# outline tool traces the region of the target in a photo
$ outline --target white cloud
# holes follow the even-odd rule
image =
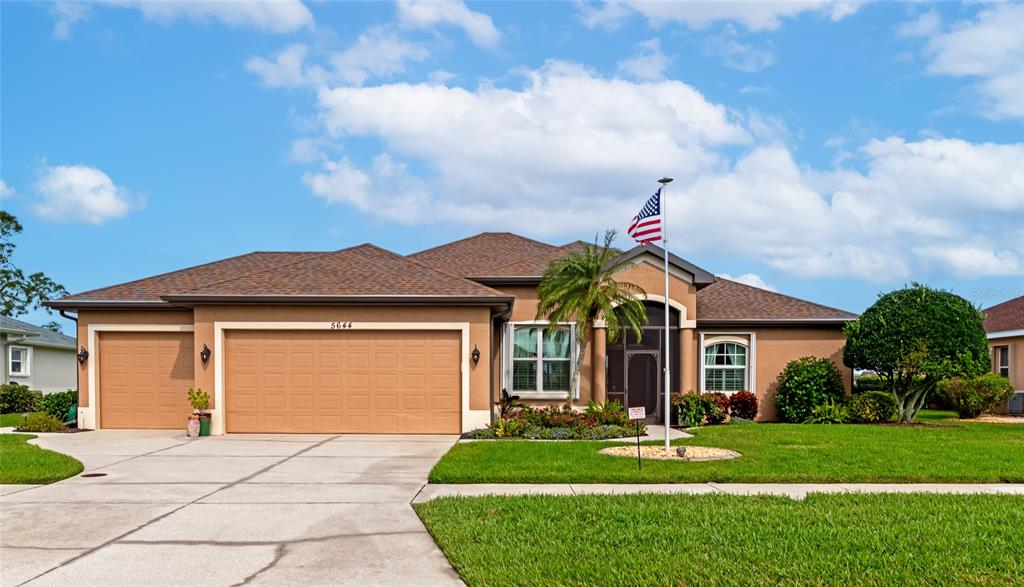
[[[757,47],[753,45],[740,42],[737,37],[737,32],[729,26],[725,33],[708,37],[705,42],[703,51],[705,55],[719,57],[730,68],[750,73],[758,71],[772,65],[775,60],[774,54],[771,48],[771,42],[767,43],[767,47]]]
[[[536,70],[518,70],[526,82],[513,88],[484,84],[474,89],[434,84],[391,83],[367,87],[322,88],[317,95],[326,140],[341,148],[349,138],[369,138],[382,144],[378,158],[364,167],[348,159],[330,160],[304,178],[313,193],[332,203],[351,205],[367,214],[407,223],[458,222],[489,230],[507,229],[556,239],[607,227],[622,226],[653,187],[653,180],[667,173],[677,179],[669,188],[669,225],[680,253],[704,253],[752,258],[786,274],[856,278],[897,283],[929,271],[967,276],[1020,273],[1024,254],[1018,219],[1024,211],[1024,144],[973,143],[939,136],[915,141],[889,135],[860,144],[832,141],[847,152],[837,169],[819,170],[799,165],[785,144],[789,134],[783,119],[752,111],[743,116],[709,100],[680,81],[634,81],[604,77],[578,65],[554,61]]]
[[[294,44],[288,46],[276,53],[272,61],[262,57],[256,56],[250,57],[245,64],[246,69],[261,78],[263,85],[267,87],[295,87],[305,85],[309,82],[304,67],[308,49],[304,44]]]
[[[806,12],[815,12],[825,14],[833,21],[838,21],[856,12],[864,2],[834,2],[826,0],[730,2],[696,1],[630,0],[608,0],[599,7],[588,3],[580,3],[580,15],[584,24],[591,28],[615,29],[633,12],[638,12],[647,18],[651,25],[657,27],[670,22],[680,23],[693,28],[704,28],[713,23],[723,21],[737,22],[749,31],[774,30],[780,28],[783,19],[795,17]]]
[[[50,12],[54,19],[53,37],[59,40],[66,40],[70,38],[71,27],[76,23],[86,19],[90,13],[90,5],[84,2],[65,0],[59,0],[50,6]]]
[[[419,44],[404,40],[392,33],[382,29],[372,29],[359,36],[355,44],[344,51],[334,54],[330,59],[335,75],[343,81],[360,85],[370,77],[387,77],[405,72],[407,61],[420,62],[430,57],[429,51]]]
[[[935,10],[929,10],[912,21],[906,22],[897,27],[896,32],[897,36],[910,38],[921,37],[928,37],[940,32],[942,25],[941,17]]]
[[[776,288],[766,283],[759,275],[752,273],[747,273],[734,277],[727,274],[721,274],[720,277],[729,280],[769,291],[776,292]]]
[[[476,45],[487,48],[493,48],[500,42],[501,34],[489,16],[469,9],[462,0],[398,0],[398,18],[403,26],[415,28],[428,28],[440,24],[449,24],[461,28]]]
[[[134,205],[130,194],[122,187],[115,185],[109,176],[97,168],[82,164],[71,166],[52,166],[44,169],[36,184],[40,199],[35,208],[35,212],[40,216],[49,220],[71,222],[85,222],[95,224],[101,224],[108,220],[125,216]]]
[[[13,187],[9,186],[4,180],[0,179],[0,200],[14,195],[15,191]]]
[[[939,32],[937,26],[930,31],[927,26],[915,27],[923,34],[930,34],[923,51],[929,60],[926,71],[932,74],[976,79],[975,89],[980,98],[982,115],[995,119],[1024,118],[1024,33],[1024,4],[1008,3],[987,7],[979,12],[974,19],[956,22],[945,32]],[[914,32],[914,22],[908,26]]]
[[[145,19],[168,24],[180,19],[198,22],[220,21],[232,27],[247,28],[275,33],[287,33],[314,26],[313,15],[300,0],[99,0],[94,4],[138,10]],[[54,36],[60,40],[70,37],[70,26],[90,16],[89,4],[84,1],[58,1],[51,10],[55,19]]]
[[[771,86],[763,85],[764,86],[752,85],[742,87],[739,91],[742,94],[765,94],[772,93],[773,90]]]
[[[371,78],[385,78],[406,72],[407,63],[425,61],[430,55],[429,51],[421,45],[402,39],[392,32],[384,28],[372,28],[359,36],[353,45],[342,51],[328,54],[329,67],[307,63],[309,49],[303,44],[289,45],[275,54],[271,59],[259,56],[251,56],[246,63],[246,69],[259,77],[265,87],[323,87],[330,83],[337,83],[361,85]]]
[[[671,60],[661,52],[660,40],[655,38],[639,43],[636,52],[633,57],[618,62],[617,71],[621,74],[638,80],[649,81],[663,80],[665,71],[670,64]]]

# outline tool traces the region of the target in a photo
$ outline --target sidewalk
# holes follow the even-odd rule
[[[536,494],[553,495],[624,494],[651,493],[695,495],[719,493],[734,495],[779,495],[802,501],[808,493],[912,493],[917,492],[955,494],[1007,494],[1024,495],[1024,484],[929,484],[820,483],[798,484],[776,483],[696,483],[692,484],[426,484],[412,503],[420,503],[439,497],[456,496],[511,495],[532,495]]]

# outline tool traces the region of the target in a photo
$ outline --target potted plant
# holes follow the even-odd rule
[[[200,425],[199,436],[209,436],[211,418],[209,413],[210,401],[209,394],[200,388],[196,389],[189,388],[188,393],[188,399],[190,404],[193,409],[193,416],[198,416]]]

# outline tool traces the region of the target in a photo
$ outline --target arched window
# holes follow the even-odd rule
[[[731,392],[743,390],[747,387],[747,348],[743,345],[732,342],[718,342],[707,345],[704,350],[704,391],[712,391]]]

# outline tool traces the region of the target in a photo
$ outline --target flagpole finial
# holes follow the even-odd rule
[[[660,179],[659,178],[658,182],[664,185],[669,183],[673,181],[673,178],[668,177],[664,177]]]

